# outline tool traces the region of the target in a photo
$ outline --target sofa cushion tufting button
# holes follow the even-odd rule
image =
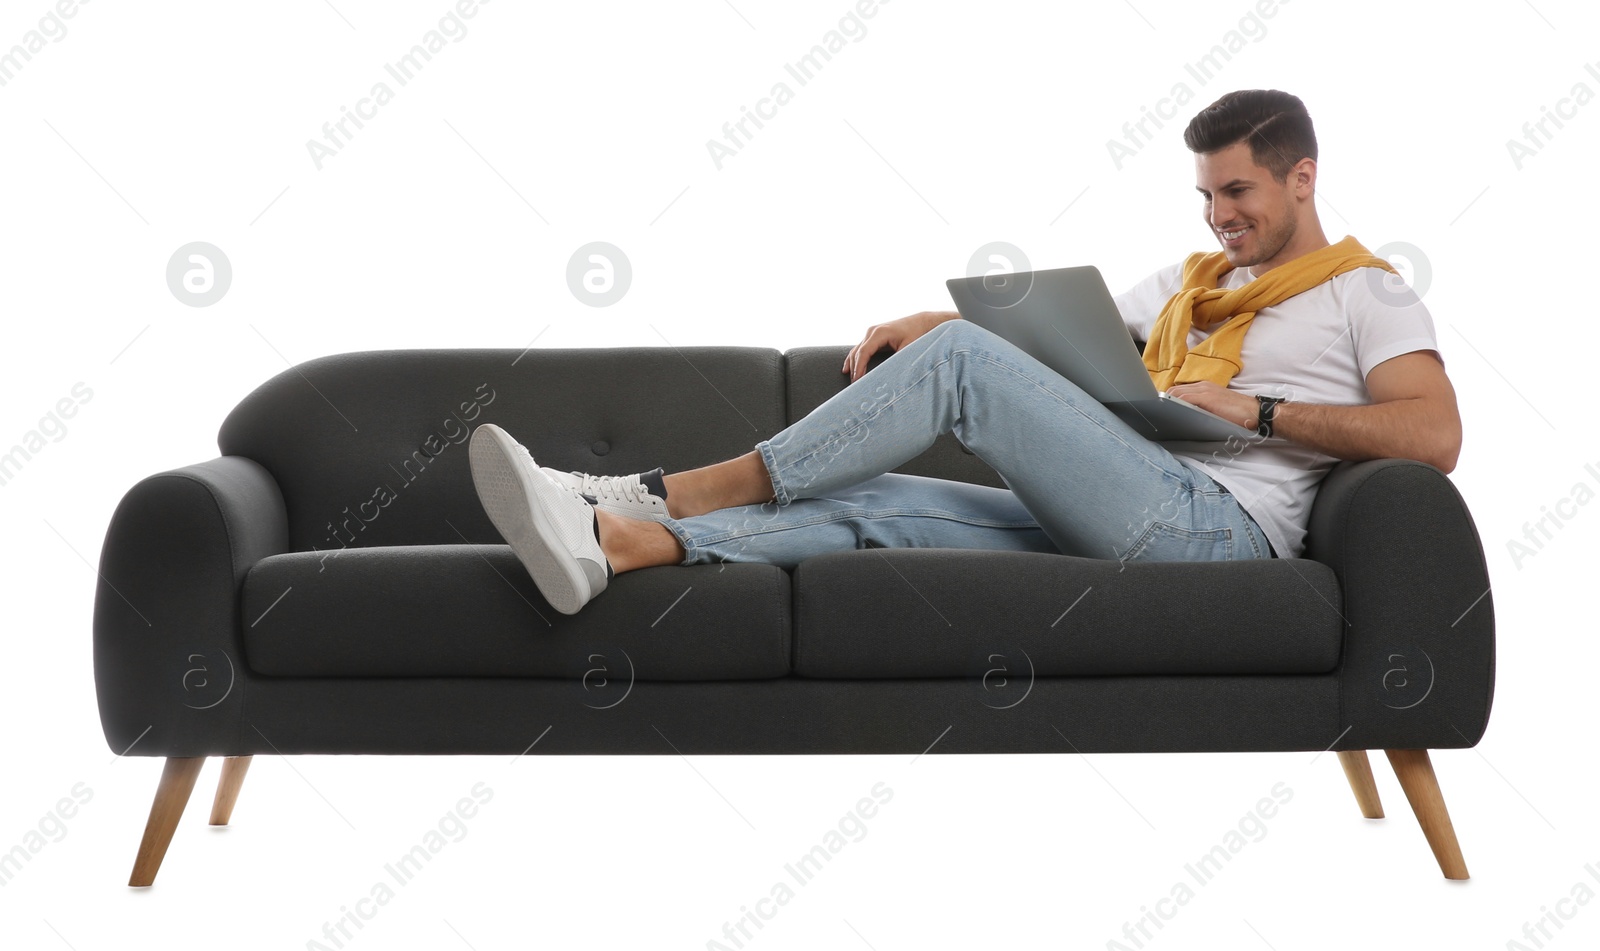
[[[610,448],[609,443],[603,440],[600,440],[593,443],[590,450],[597,456],[604,456],[609,452]]]

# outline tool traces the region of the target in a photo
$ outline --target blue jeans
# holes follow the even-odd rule
[[[685,563],[757,562],[791,568],[814,554],[870,547],[931,547],[1045,552],[1124,561],[1188,561],[1272,558],[1264,532],[1221,484],[1133,430],[1092,397],[1001,337],[965,320],[949,320],[914,341],[782,432],[756,445],[771,478],[774,500],[665,522],[685,549]],[[947,431],[999,473],[1007,489],[889,472],[920,454]]]

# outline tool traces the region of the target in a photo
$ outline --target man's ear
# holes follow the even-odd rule
[[[1316,161],[1308,157],[1304,157],[1292,167],[1287,176],[1287,182],[1299,197],[1305,197],[1309,198],[1314,190],[1317,170]]]

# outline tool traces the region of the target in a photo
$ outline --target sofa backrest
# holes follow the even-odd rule
[[[366,351],[323,357],[289,368],[251,392],[224,420],[218,438],[221,454],[245,456],[263,465],[279,482],[288,511],[291,548],[298,551],[398,545],[501,542],[473,491],[465,445],[474,426],[496,422],[527,446],[541,466],[619,475],[664,466],[669,473],[706,465],[746,453],[848,385],[840,368],[848,346],[778,350],[746,347],[641,347],[508,350],[472,349]],[[897,471],[1000,486],[999,476],[948,435]]]
[[[262,464],[277,480],[285,498],[292,550],[431,544],[500,544],[500,537],[481,509],[471,479],[465,442],[479,423],[497,423],[528,447],[540,465],[605,474],[631,473],[661,465],[672,471],[704,465],[745,452],[786,425],[782,356],[775,349],[723,347],[625,347],[621,348],[392,350],[348,353],[316,359],[282,372],[249,394],[225,419],[218,436],[221,454],[246,456]]]

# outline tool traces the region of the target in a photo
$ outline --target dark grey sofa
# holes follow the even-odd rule
[[[623,575],[577,616],[552,611],[483,513],[470,480],[465,439],[478,422],[496,422],[528,445],[542,465],[604,473],[697,467],[745,452],[845,387],[844,348],[689,348],[369,351],[316,359],[283,372],[248,395],[222,423],[219,458],[147,477],[126,493],[107,530],[94,615],[95,676],[105,737],[114,752],[168,758],[130,884],[151,884],[206,756],[226,757],[211,822],[225,825],[253,754],[939,753],[1337,750],[1364,814],[1382,816],[1365,750],[1386,749],[1447,878],[1468,875],[1426,751],[1475,746],[1486,728],[1494,688],[1494,623],[1483,551],[1467,508],[1449,480],[1432,466],[1397,459],[1338,464],[1316,500],[1306,558],[1230,564],[1133,564],[1038,553],[868,549],[827,554],[789,570],[754,564],[657,567]],[[996,473],[948,435],[896,471],[1002,486]]]

